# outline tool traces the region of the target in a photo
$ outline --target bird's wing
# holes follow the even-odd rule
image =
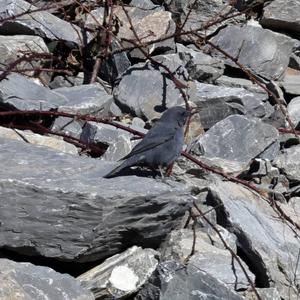
[[[131,152],[121,159],[123,160],[133,156],[134,155],[139,154],[143,152],[154,148],[174,138],[174,135],[176,131],[174,128],[158,126],[151,128],[142,140],[133,148]]]

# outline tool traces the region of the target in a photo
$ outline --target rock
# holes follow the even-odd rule
[[[173,82],[168,77],[165,71],[160,68],[159,69],[154,67],[149,63],[139,63],[130,68],[124,73],[118,86],[114,90],[114,95],[116,103],[121,107],[126,109],[128,111],[132,111],[136,116],[150,120],[159,117],[160,113],[167,107],[183,104],[183,100],[179,91]],[[172,72],[177,70],[175,69],[171,69]]]
[[[277,157],[273,162],[273,163],[277,168],[281,169],[291,182],[292,181],[296,181],[296,182],[300,181],[300,145],[297,145],[290,148],[286,149],[281,153],[277,156]]]
[[[264,122],[271,125],[276,128],[283,128],[287,127],[288,123],[287,124],[285,113],[283,113],[281,107],[280,109],[280,105],[276,104],[274,107],[274,111],[271,114],[267,115],[263,118],[262,117],[263,122]]]
[[[231,77],[224,75],[223,75],[217,79],[216,82],[217,85],[222,86],[239,88],[243,88],[256,95],[256,97],[260,99],[262,101],[267,101],[269,97],[266,91],[264,90],[259,86],[255,84],[250,80],[242,78],[237,78]]]
[[[52,81],[49,83],[49,87],[52,89],[60,88],[64,87],[68,87],[79,86],[83,84],[84,76],[83,72],[79,72],[77,76],[72,76],[64,75],[66,76],[59,75],[54,77]]]
[[[192,151],[196,151],[197,147],[201,147],[204,157],[215,157],[242,163],[246,166],[252,159],[260,156],[278,140],[279,135],[277,130],[273,127],[271,125],[265,124],[260,120],[255,118],[248,118],[238,115],[232,115],[221,121],[216,124],[211,128],[202,136],[198,139],[197,143],[193,146]],[[273,159],[273,155],[269,158]],[[279,151],[279,146],[277,152]]]
[[[210,185],[210,191],[206,199],[206,204],[218,207],[222,206],[222,209],[216,209],[218,224],[226,228],[237,237],[237,245],[240,252],[256,277],[256,285],[260,287],[270,287],[270,281],[279,291],[281,296],[290,295],[290,299],[295,299],[289,283],[292,278],[294,280],[294,272],[298,272],[300,266],[296,266],[299,249],[299,242],[293,231],[287,223],[280,218],[278,213],[268,202],[263,200],[258,194],[251,191],[247,188],[230,182],[218,181]],[[294,283],[296,287],[298,283],[296,278]]]
[[[166,35],[171,35],[175,33],[175,24],[171,17],[171,13],[165,11],[160,6],[152,10],[134,7],[126,7],[126,9],[137,34],[143,43],[147,43],[162,38]],[[128,19],[121,6],[116,6],[114,9],[114,14],[119,21],[119,24],[117,36],[123,46],[134,46],[133,43],[128,42],[128,40],[136,40],[135,36],[130,28],[131,27],[128,21]],[[171,38],[164,41],[153,43],[148,47],[143,48],[151,54],[155,51],[169,51],[175,49],[175,45],[174,38]],[[98,24],[103,22],[103,9],[101,8],[90,12],[95,17],[89,16],[87,17],[86,26],[93,26],[96,18]],[[136,49],[129,52],[130,56],[134,58],[146,58],[140,50]]]
[[[264,95],[260,98],[255,94],[243,88],[238,88],[224,87],[208,84],[195,82],[194,84],[190,83],[189,96],[190,96],[189,100],[193,102],[202,109],[199,111],[202,126],[206,129],[211,127],[218,122],[231,115],[237,114],[250,116],[261,117],[266,115],[267,109],[263,100],[265,100]]]
[[[297,75],[291,75],[287,74],[285,75],[281,84],[282,87],[286,93],[294,95],[300,95],[300,70]]]
[[[212,234],[208,234],[197,229],[196,234],[195,252],[190,258],[189,263],[193,266],[219,280],[231,290],[238,289],[246,289],[249,287],[249,283],[240,266],[236,263],[234,263],[235,269],[233,272],[232,267],[232,256],[228,250],[223,247],[217,247],[215,241],[220,242],[219,237],[216,237],[216,233]],[[184,259],[189,256],[193,247],[193,230],[181,229],[183,230],[172,231],[165,247],[169,254],[163,256],[163,260],[172,260],[184,262]],[[231,234],[219,226],[225,240],[231,239],[231,244],[233,244],[233,251],[236,247],[235,236]],[[254,277],[249,270],[245,263],[243,265],[253,282],[254,281]]]
[[[152,10],[156,8],[159,8],[155,4],[150,1],[152,0],[132,0],[130,3],[131,6],[143,9],[147,9]]]
[[[113,99],[112,95],[109,95],[101,85],[96,83],[78,86],[61,88],[53,90],[58,94],[60,94],[67,98],[67,103],[59,107],[59,111],[74,113],[84,114],[88,114],[93,115],[99,117],[106,117],[110,115],[110,107],[112,103]]]
[[[222,16],[228,14],[233,8],[226,3],[228,1],[216,0],[198,1],[194,3],[196,1],[190,0],[167,0],[163,2],[167,7],[168,10],[172,12],[174,20],[179,24],[182,25],[185,20],[188,13],[189,13],[189,17],[186,22],[184,28],[183,26],[183,31],[187,31],[199,29],[202,29],[202,31],[198,30],[198,32],[205,33],[206,35],[210,35],[217,31],[218,29],[223,27],[227,24],[233,23],[237,23],[239,18],[229,19],[222,22],[221,21],[214,24],[208,25],[213,20],[222,12]],[[184,41],[191,41],[194,37],[178,36]]]
[[[240,63],[256,73],[270,80],[276,80],[282,77],[289,63],[289,59],[291,55],[295,41],[289,37],[279,33],[275,33],[269,30],[254,26],[245,26],[241,27],[237,26],[229,26],[221,30],[221,31],[210,41],[232,56]],[[223,55],[215,49],[210,48],[211,53],[223,58]],[[224,57],[226,63],[231,66],[236,67],[238,66],[230,60]]]
[[[39,85],[30,80],[23,76],[15,73],[11,73],[5,80],[0,81],[0,107],[7,110],[15,109],[20,110],[45,110],[56,109],[60,106],[64,105],[67,101],[67,98],[45,87]]]
[[[102,78],[106,81],[113,85],[114,81],[131,66],[131,64],[127,56],[126,52],[120,52],[122,53],[117,53],[113,55],[107,59],[102,63],[100,71],[101,77]],[[121,48],[121,44],[115,39],[113,39],[111,45],[111,50],[113,51]]]
[[[31,35],[35,35],[52,40],[62,40],[72,42],[78,44],[82,44],[82,38],[81,30],[78,26],[69,23],[51,14],[45,10],[38,9],[33,5],[23,0],[2,0],[0,4],[0,10],[1,20],[8,20],[0,24],[0,34],[7,35],[15,35],[20,34]],[[36,11],[31,13],[30,11]]]
[[[76,155],[78,154],[78,152],[77,148],[73,145],[64,141],[62,138],[50,136],[45,136],[37,134],[34,133],[28,130],[23,131],[21,130],[5,128],[6,127],[0,127],[0,136],[1,138],[5,138],[22,141],[25,142],[25,141],[30,144],[37,145],[45,146],[60,152]]]
[[[225,66],[223,62],[219,59],[210,56],[200,51],[196,51],[190,48],[184,46],[180,44],[177,44],[177,52],[182,61],[183,61],[191,79],[197,80],[203,82],[212,83],[223,74]]]
[[[132,144],[130,139],[132,136],[131,134],[108,124],[104,124],[92,122],[87,122],[84,127],[81,135],[80,140],[86,143],[90,143],[104,145],[108,146],[108,148],[104,154],[101,158],[105,160],[112,161],[117,161],[121,159],[130,152],[132,148]]]
[[[300,64],[299,49],[298,52],[297,50],[298,54],[297,56],[295,53],[292,53],[291,57],[290,58],[289,67],[294,68],[292,69],[300,70]]]
[[[280,294],[276,288],[257,288],[257,290],[262,300],[280,300],[282,299]],[[256,300],[257,298],[257,297],[253,291],[247,291],[245,292],[246,296],[245,300]]]
[[[38,255],[63,261],[93,261],[106,258],[122,251],[133,245],[145,247],[157,247],[165,237],[181,220],[191,201],[190,188],[180,183],[170,180],[165,183],[151,178],[129,176],[106,179],[101,177],[108,173],[112,165],[106,162],[86,157],[76,157],[72,155],[52,151],[47,148],[1,138],[0,143],[1,166],[5,172],[0,173],[0,246],[25,255]]]
[[[287,109],[289,116],[291,120],[295,126],[295,127],[299,127],[300,119],[300,96],[292,99],[292,101],[288,104]]]
[[[65,300],[71,299],[76,300],[91,300],[95,299],[92,293],[79,285],[81,284],[68,274],[61,274],[47,267],[36,266],[30,263],[18,263],[4,258],[0,258],[0,266],[1,270],[0,275],[0,299],[16,299],[25,300],[29,299],[54,300],[60,299]]]
[[[3,68],[3,64],[5,67],[14,62],[20,57],[24,56],[24,53],[30,54],[34,52],[35,53],[50,53],[45,43],[42,38],[37,36],[21,35],[16,36],[0,36],[0,51],[1,53],[0,62]],[[16,70],[33,69],[41,66],[42,59],[33,61],[33,60],[29,62],[25,60],[21,62],[16,66]],[[33,75],[33,71],[28,71],[24,73],[27,75]]]
[[[81,135],[84,122],[80,120],[75,120],[70,118],[64,117],[60,117],[56,118],[51,127],[52,132],[62,133],[68,136],[70,136],[79,139]]]
[[[158,264],[159,253],[151,249],[144,249],[134,246],[122,253],[113,256],[105,260],[101,265],[97,266],[81,275],[77,278],[83,287],[91,291],[94,295],[96,299],[123,299],[137,292],[148,280],[156,268]]]
[[[210,275],[189,263],[187,267],[175,261],[168,261],[160,264],[158,269],[154,274],[150,283],[145,285],[143,289],[138,294],[134,299],[139,300],[158,299],[162,300],[203,299],[212,300],[216,299],[221,300],[242,300],[243,298],[228,288],[221,282]]]
[[[300,19],[299,14],[300,8],[300,4],[298,0],[291,0],[288,4],[283,0],[275,0],[265,6],[261,23],[263,26],[271,29],[277,31],[289,31],[295,34],[300,33]]]

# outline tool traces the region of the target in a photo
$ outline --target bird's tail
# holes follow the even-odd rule
[[[110,178],[115,177],[118,173],[124,169],[129,167],[133,165],[134,164],[129,161],[131,160],[126,160],[124,161],[118,166],[111,171],[107,174],[102,177],[105,178]]]

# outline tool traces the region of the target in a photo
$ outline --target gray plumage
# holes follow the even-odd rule
[[[123,161],[120,165],[103,177],[105,178],[109,178],[114,176],[122,170],[129,167],[143,165],[153,168],[158,168],[161,172],[161,168],[170,166],[180,155],[184,142],[184,126],[189,114],[188,111],[181,107],[175,106],[165,111],[162,116],[148,132],[142,140],[133,148],[131,152],[122,159]]]

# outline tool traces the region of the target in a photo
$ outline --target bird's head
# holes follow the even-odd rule
[[[164,122],[168,123],[175,122],[176,125],[177,123],[179,127],[183,127],[185,124],[187,119],[190,114],[191,113],[184,108],[179,106],[175,106],[170,108],[165,111],[160,119],[160,122]]]

